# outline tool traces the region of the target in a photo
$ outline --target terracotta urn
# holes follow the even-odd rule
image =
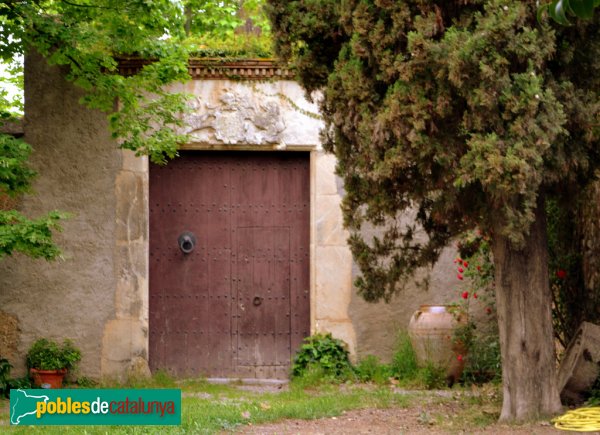
[[[455,306],[439,305],[421,305],[411,318],[408,328],[409,335],[419,366],[423,367],[429,364],[446,369],[446,382],[450,386],[459,379],[464,368],[466,347],[454,337],[457,328],[467,325],[467,315]]]

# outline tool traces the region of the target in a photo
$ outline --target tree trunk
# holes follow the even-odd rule
[[[582,254],[583,272],[585,288],[591,293],[590,301],[594,301],[597,293],[600,292],[600,255],[597,255],[600,251],[600,181],[596,181],[586,189],[580,210],[578,226],[582,239]],[[595,318],[600,317],[599,307],[594,307],[593,313]]]
[[[561,413],[561,405],[557,386],[551,308],[552,299],[549,285],[548,270],[546,223],[543,201],[540,201],[536,213],[536,220],[532,225],[524,247],[518,251],[497,228],[494,235],[493,249],[495,270],[497,307],[502,363],[503,387],[503,404],[500,421],[520,421],[537,419]]]

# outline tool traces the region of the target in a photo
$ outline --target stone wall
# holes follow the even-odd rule
[[[132,368],[146,373],[148,354],[148,160],[120,150],[109,136],[105,115],[79,106],[80,92],[62,79],[59,68],[47,66],[39,56],[31,55],[26,58],[26,109],[25,138],[35,149],[30,163],[40,174],[34,184],[34,194],[24,197],[21,209],[31,217],[53,209],[70,212],[73,216],[63,223],[64,232],[57,235],[56,242],[63,248],[64,258],[52,263],[16,256],[0,261],[0,351],[9,356],[19,375],[24,369],[24,353],[37,337],[71,337],[84,353],[80,374],[92,377],[124,378]],[[323,152],[318,134],[323,125],[317,114],[317,106],[306,99],[300,85],[290,80],[260,81],[235,81],[223,79],[203,79],[176,86],[172,89],[192,94],[192,112],[186,116],[192,141],[181,148],[190,149],[309,151],[311,172],[310,262],[311,332],[329,332],[347,342],[354,357],[373,353],[389,360],[399,328],[405,328],[412,313],[420,304],[454,302],[456,291],[452,266],[453,253],[448,250],[430,274],[431,288],[427,293],[409,283],[406,291],[390,304],[367,304],[357,296],[352,285],[355,274],[339,207],[344,187],[334,173],[335,158]]]
[[[121,150],[121,164],[114,181],[115,204],[113,205],[115,214],[114,254],[114,299],[113,314],[105,325],[102,338],[101,371],[103,376],[121,380],[128,375],[142,376],[149,373],[148,362],[148,319],[149,315],[148,300],[149,293],[148,246],[149,241],[148,232],[149,223],[148,200],[149,195],[148,176],[148,157],[136,157],[132,151]]]

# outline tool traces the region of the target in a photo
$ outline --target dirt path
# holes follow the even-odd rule
[[[313,435],[322,434],[396,434],[445,434],[449,433],[464,434],[556,434],[565,432],[554,429],[549,423],[530,424],[523,426],[512,426],[496,424],[481,428],[463,429],[453,423],[449,415],[446,421],[440,421],[438,416],[443,416],[452,411],[452,407],[445,404],[426,405],[426,409],[413,406],[406,408],[376,409],[364,409],[345,412],[342,416],[312,420],[285,420],[280,422],[254,426],[245,426],[238,429],[235,433],[248,434],[309,434]]]

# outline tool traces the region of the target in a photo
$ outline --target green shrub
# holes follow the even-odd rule
[[[27,354],[26,359],[28,367],[43,370],[59,370],[65,368],[70,370],[74,369],[81,358],[81,352],[73,344],[71,340],[65,339],[61,346],[54,341],[43,338],[38,340],[32,345]]]
[[[417,377],[420,382],[425,388],[430,389],[439,389],[447,387],[446,370],[444,367],[440,367],[435,365],[429,362],[426,366],[419,369]]]
[[[497,333],[480,336],[474,336],[469,346],[465,367],[461,379],[461,383],[468,385],[475,384],[481,384],[489,382],[493,382],[497,383],[501,381],[502,371],[499,338]]]
[[[387,383],[392,374],[390,366],[386,364],[382,364],[379,359],[379,358],[373,355],[369,355],[361,360],[354,369],[357,377],[362,382],[373,382],[377,384],[382,384]]]
[[[10,389],[10,372],[13,367],[8,360],[4,358],[0,358],[0,393],[6,397],[8,397]]]
[[[416,356],[408,335],[406,332],[401,332],[398,337],[396,346],[396,350],[393,356],[392,362],[390,367],[391,375],[400,380],[409,380],[416,379],[418,371],[418,368]]]
[[[8,360],[4,358],[0,358],[0,394],[5,397],[9,398],[11,389],[26,389],[31,388],[31,383],[30,378],[26,376],[21,378],[10,378],[10,373],[13,367]]]
[[[15,378],[11,378],[9,381],[9,385],[10,389],[28,389],[32,388],[32,386],[31,379],[27,376],[23,376],[25,377]]]
[[[292,370],[292,378],[301,377],[307,374],[310,368],[319,367],[322,372],[321,377],[331,379],[345,379],[352,370],[352,366],[349,359],[349,354],[346,345],[340,340],[332,337],[330,333],[325,334],[318,334],[305,338],[293,361]],[[310,376],[314,376],[313,372]]]

